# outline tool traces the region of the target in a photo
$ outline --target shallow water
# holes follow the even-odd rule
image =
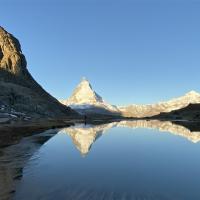
[[[22,170],[22,176],[17,183],[13,199],[18,200],[35,200],[40,199],[49,200],[60,199],[85,200],[89,199],[94,200],[107,199],[124,200],[134,199],[171,200],[200,200],[200,194],[200,132],[192,132],[186,128],[169,122],[149,121],[124,121],[94,126],[88,125],[80,125],[60,130],[37,150],[32,155],[25,164]]]

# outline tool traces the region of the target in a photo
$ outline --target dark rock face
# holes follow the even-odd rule
[[[1,47],[0,49],[0,61],[1,61],[3,57],[3,53]]]
[[[5,105],[6,109],[10,110],[13,109],[16,111],[21,112],[33,117],[68,117],[77,115],[77,113],[68,107],[65,107],[49,94],[34,80],[30,74],[27,69],[27,63],[25,57],[22,53],[21,47],[19,42],[16,38],[1,27],[0,28],[0,99],[1,103]]]
[[[183,120],[193,121],[197,121],[199,122],[200,120],[200,104],[189,104],[187,107],[179,109],[166,113],[160,113],[159,115],[153,116],[153,118],[166,119],[182,120],[185,119]],[[198,123],[198,126],[199,128],[199,124]]]

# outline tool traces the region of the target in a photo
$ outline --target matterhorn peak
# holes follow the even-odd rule
[[[87,81],[89,80],[84,77],[82,77],[81,81],[77,87],[78,89],[78,87],[84,89],[93,90],[91,85],[89,81]]]
[[[84,77],[78,85],[74,91],[71,97],[67,100],[66,104],[84,104],[93,104],[99,102],[103,102],[102,98],[93,90],[91,85],[89,81]]]
[[[101,114],[111,112],[118,112],[120,111],[116,107],[109,104],[104,101],[101,96],[96,93],[93,89],[89,81],[84,76],[81,81],[75,89],[71,96],[71,97],[66,100],[61,100],[60,102],[65,105],[69,106],[74,109],[78,111],[83,110],[89,110],[94,113],[101,112]]]

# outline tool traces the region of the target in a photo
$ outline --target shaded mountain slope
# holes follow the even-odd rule
[[[13,35],[9,33],[0,26],[0,108],[1,112],[10,112],[14,111],[20,113],[33,117],[68,117],[75,116],[78,114],[68,107],[62,105],[53,97],[49,94],[34,80],[29,72],[28,73],[26,58],[22,53],[21,46],[19,42]]]
[[[189,105],[183,108],[175,110],[170,112],[165,113],[161,113],[158,115],[152,117],[154,118],[167,119],[182,120],[180,119],[188,120],[199,121],[200,119],[200,104],[189,104]]]

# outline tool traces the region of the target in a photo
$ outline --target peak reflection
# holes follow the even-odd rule
[[[94,125],[85,125],[81,124],[67,128],[62,129],[61,132],[65,133],[71,137],[73,142],[76,147],[80,152],[83,155],[87,155],[90,150],[93,143],[102,135],[108,130],[114,127],[116,127],[135,128],[133,129],[139,128],[156,129],[160,132],[168,132],[174,135],[180,136],[185,138],[194,143],[196,143],[200,141],[200,130],[198,131],[192,131],[185,127],[186,126],[176,124],[170,121],[148,120],[137,120],[133,121],[127,121],[113,122],[108,124]]]
[[[67,128],[62,129],[61,132],[68,134],[72,139],[73,142],[76,147],[81,153],[83,155],[89,154],[88,153],[93,143],[103,134],[108,130],[111,128],[113,128],[117,123],[118,122],[114,122],[112,123],[99,125],[93,126],[95,125],[86,125],[82,124],[74,126]]]

